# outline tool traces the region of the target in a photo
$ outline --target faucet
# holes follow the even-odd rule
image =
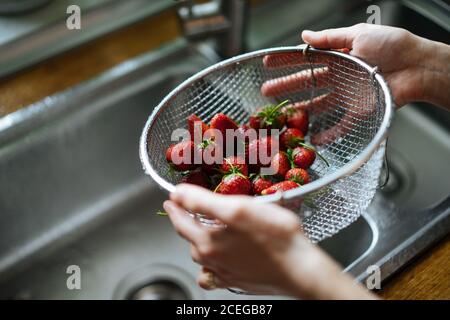
[[[188,40],[196,42],[214,38],[217,52],[221,58],[227,58],[242,53],[245,48],[245,36],[248,19],[248,9],[249,5],[247,0],[212,0],[201,3],[196,3],[192,0],[178,0],[179,6],[177,13],[180,21],[183,34]]]

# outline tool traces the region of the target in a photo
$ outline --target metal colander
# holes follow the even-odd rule
[[[328,161],[330,166],[317,159],[309,170],[314,181],[299,188],[272,195],[255,197],[255,201],[276,202],[296,212],[301,216],[304,231],[314,243],[336,233],[356,220],[371,202],[377,188],[385,150],[385,141],[393,112],[391,96],[385,81],[376,70],[357,58],[340,52],[314,49],[303,45],[295,47],[285,47],[262,50],[238,56],[216,64],[192,76],[168,94],[154,110],[144,128],[140,143],[140,154],[144,169],[163,189],[172,192],[181,176],[171,173],[165,158],[165,150],[171,143],[171,133],[178,128],[186,128],[186,118],[194,113],[207,122],[217,113],[225,113],[240,123],[246,122],[256,108],[288,99],[297,107],[309,110],[310,122],[309,140]]]

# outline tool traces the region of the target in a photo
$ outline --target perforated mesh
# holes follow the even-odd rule
[[[181,176],[170,174],[165,157],[165,150],[171,143],[171,133],[178,128],[186,128],[186,118],[194,113],[207,122],[218,112],[225,113],[240,123],[246,122],[256,108],[269,104],[275,104],[286,99],[295,102],[294,107],[309,110],[311,122],[309,140],[330,163],[329,168],[321,161],[315,161],[309,172],[315,179],[319,179],[351,162],[373,139],[379,129],[386,111],[385,94],[381,89],[380,85],[363,66],[348,58],[322,52],[309,53],[306,57],[299,49],[293,49],[288,53],[272,53],[268,56],[261,53],[231,64],[223,61],[201,77],[195,77],[181,89],[176,89],[174,94],[156,110],[147,132],[147,150],[151,167],[160,177],[173,184],[177,183]],[[374,195],[380,171],[385,145],[381,145],[368,161],[350,176],[344,177],[303,198],[303,202],[296,199],[283,203],[287,207],[297,211],[303,218],[304,229],[312,241],[316,242],[334,234],[357,219],[367,207]]]

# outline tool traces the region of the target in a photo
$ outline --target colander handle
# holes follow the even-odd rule
[[[384,178],[380,179],[380,182],[378,186],[379,189],[382,189],[388,184],[390,176],[390,172],[389,161],[387,156],[388,150],[388,139],[387,137],[384,143],[385,143],[385,149],[383,162],[383,166]]]

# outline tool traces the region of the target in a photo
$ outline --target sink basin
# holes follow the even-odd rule
[[[124,299],[142,295],[142,287],[150,299],[181,297],[196,299],[230,299],[238,296],[225,290],[204,291],[194,283],[199,268],[189,257],[188,244],[177,236],[167,218],[156,215],[167,195],[143,174],[137,151],[140,132],[153,107],[179,82],[210,63],[180,40],[154,53],[143,56],[123,64],[94,80],[0,119],[0,298],[27,299]],[[368,212],[350,226],[319,244],[350,273],[362,281],[370,264],[378,264],[385,279],[432,242],[449,232],[447,195],[450,185],[449,171],[437,170],[450,156],[449,134],[413,107],[399,113],[393,129],[395,136],[389,142],[389,153],[392,178],[384,192],[379,192]],[[424,174],[416,171],[425,159],[415,157],[415,141],[426,141],[426,154],[434,154],[437,164]],[[72,265],[80,266],[82,290],[68,290],[66,283],[68,277],[67,268]],[[429,189],[432,177],[439,177],[440,191],[426,193],[421,199],[423,186]],[[269,298],[243,294],[242,299]],[[412,214],[408,217],[404,210],[413,210]]]

